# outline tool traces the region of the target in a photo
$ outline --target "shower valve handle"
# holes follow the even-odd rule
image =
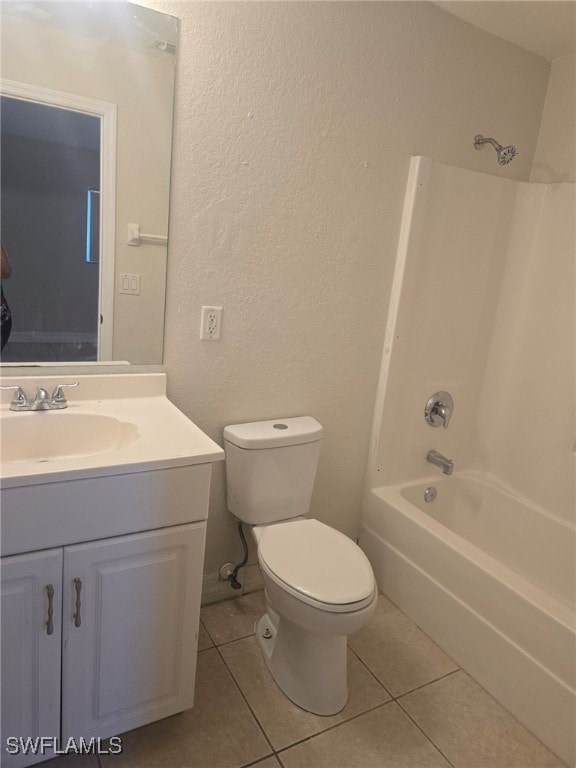
[[[454,401],[450,393],[443,391],[439,391],[432,395],[428,400],[426,404],[424,413],[426,422],[431,426],[448,428],[449,422],[454,410]]]

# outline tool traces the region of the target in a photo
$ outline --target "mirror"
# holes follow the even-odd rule
[[[132,364],[160,364],[162,356],[177,18],[122,0],[116,2],[4,0],[0,6],[2,36],[1,125],[2,129],[1,236],[11,268],[3,272],[2,288],[12,317],[12,330],[2,353],[2,364],[126,361]]]

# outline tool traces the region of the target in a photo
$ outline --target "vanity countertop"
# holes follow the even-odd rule
[[[30,396],[40,386],[51,392],[56,385],[80,381],[79,387],[64,390],[69,403],[67,409],[33,412],[15,412],[8,409],[13,392],[0,392],[1,481],[3,489],[15,487],[210,463],[225,459],[223,450],[166,398],[166,376],[162,373],[150,374],[94,375],[82,376],[2,377],[2,385],[21,385]]]

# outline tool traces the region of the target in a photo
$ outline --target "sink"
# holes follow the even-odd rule
[[[59,411],[15,412],[8,409],[13,392],[3,390],[0,394],[0,477],[3,497],[8,497],[12,491],[44,484],[43,499],[47,495],[46,485],[106,476],[110,477],[203,464],[209,465],[224,458],[222,449],[170,402],[166,395],[166,378],[164,373],[137,374],[32,376],[27,378],[3,377],[3,385],[21,385],[26,392],[34,392],[35,388],[42,387],[51,393],[56,385],[79,381],[79,387],[66,391],[68,407]]]
[[[2,426],[2,440],[0,448],[0,459],[1,463],[66,461],[71,458],[93,456],[118,450],[135,441],[139,434],[137,426],[107,415],[61,411],[46,411],[35,413],[19,413],[15,417],[5,420]]]

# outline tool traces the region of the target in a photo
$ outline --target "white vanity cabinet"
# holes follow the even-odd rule
[[[11,390],[0,392],[1,469],[0,542],[2,589],[1,655],[2,659],[0,764],[6,768],[23,768],[51,757],[50,746],[60,749],[94,743],[190,708],[193,704],[205,537],[212,463],[224,459],[223,450],[167,400],[165,374],[79,376],[66,409],[35,413],[10,411]],[[75,378],[43,376],[24,381],[27,392],[39,386],[49,391],[62,384],[75,384]],[[9,754],[18,739],[28,740],[28,754]],[[20,386],[23,382],[7,378],[4,385]],[[36,742],[43,737],[46,741],[39,755]]]
[[[57,737],[64,746],[70,738],[87,740],[115,735],[193,706],[198,622],[206,523],[200,522],[2,559],[2,766],[25,766],[37,761],[33,755],[10,756],[5,750],[7,737]],[[46,751],[36,759],[46,759],[52,755]]]
[[[192,707],[193,701],[205,531],[205,522],[68,547],[64,551],[63,603],[62,710],[62,740],[114,735]]]
[[[1,766],[24,766],[47,758],[21,755],[13,756],[5,751],[7,737],[33,737],[59,735],[60,729],[61,640],[62,564],[62,548],[2,558],[0,566],[1,580],[1,684],[2,750],[0,761]],[[49,628],[49,614],[53,611]],[[49,587],[54,590],[49,597]]]

